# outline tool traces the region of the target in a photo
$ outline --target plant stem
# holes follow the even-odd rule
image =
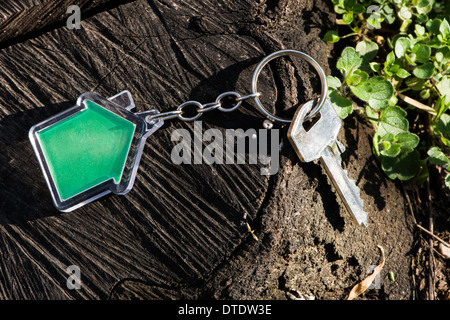
[[[450,248],[450,244],[445,241],[428,230],[417,223],[416,222],[416,226],[423,231],[434,238],[440,242],[444,245]]]
[[[365,117],[369,120],[375,121],[378,122],[379,120],[380,119],[370,117],[370,116],[365,115]]]
[[[428,259],[429,267],[428,281],[429,283],[428,290],[429,300],[435,300],[435,263],[433,251],[433,241],[431,238],[428,240],[429,250],[429,255]],[[429,182],[429,178],[426,185],[428,196],[428,201],[427,206],[428,210],[429,232],[433,234],[433,228],[434,226],[433,221],[433,217],[431,204],[432,202]]]
[[[405,89],[397,90],[398,95],[399,94],[410,90],[410,88],[403,88]]]
[[[357,33],[352,33],[339,37],[342,39],[352,36],[356,36],[359,34]]]

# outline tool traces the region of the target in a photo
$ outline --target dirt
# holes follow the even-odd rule
[[[143,298],[186,297],[228,299],[345,299],[352,287],[369,275],[375,266],[381,262],[380,246],[384,249],[386,261],[374,288],[368,290],[357,299],[426,299],[428,290],[429,258],[428,236],[420,232],[415,226],[416,221],[426,226],[427,215],[414,216],[411,210],[421,198],[413,195],[423,192],[423,188],[415,190],[387,178],[373,155],[371,147],[372,126],[360,116],[354,114],[345,120],[339,138],[346,148],[343,158],[343,166],[360,189],[365,208],[369,215],[369,226],[365,228],[355,224],[341,202],[320,164],[300,162],[286,138],[286,128],[283,128],[280,172],[272,178],[270,194],[260,215],[249,224],[257,238],[250,236],[224,262],[202,281],[175,289],[150,286],[144,282],[124,281],[117,285],[112,292],[112,298],[139,297]],[[322,66],[327,74],[335,74],[333,67],[336,62],[336,48],[320,40],[326,31],[334,28],[335,15],[325,1],[280,1],[262,1],[254,10],[255,24],[242,30],[245,34],[257,37],[261,34],[268,34],[286,48],[294,48],[311,54]],[[449,262],[433,250],[435,257],[435,273],[436,298],[449,299]],[[449,239],[448,193],[434,197],[445,200],[433,202],[435,230],[443,239]],[[299,90],[304,97],[312,98],[317,84],[313,74],[305,74]],[[439,193],[442,186],[436,184],[431,187],[433,193]],[[439,242],[434,240],[433,245],[437,251]],[[415,212],[427,212],[423,207]],[[287,99],[290,93],[288,89],[284,94]],[[315,190],[308,193],[301,190]]]

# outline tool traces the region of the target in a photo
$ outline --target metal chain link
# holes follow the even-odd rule
[[[196,120],[203,115],[203,113],[211,111],[216,109],[223,112],[230,112],[235,110],[240,107],[243,101],[250,99],[254,99],[260,96],[259,92],[243,96],[237,92],[229,91],[230,92],[225,92],[219,95],[214,102],[207,103],[203,104],[197,101],[189,101],[185,102],[178,106],[176,110],[169,111],[147,116],[147,121],[158,119],[167,120],[177,118],[180,120],[188,122]],[[229,96],[235,96],[235,104],[232,106],[227,108],[222,105],[222,100]],[[183,116],[183,110],[190,106],[195,106],[197,114],[193,116],[189,117]]]
[[[251,83],[252,87],[252,93],[242,97],[238,92],[232,91],[225,92],[219,95],[214,102],[207,103],[203,104],[197,101],[188,101],[178,106],[176,110],[169,111],[147,116],[146,119],[147,122],[157,119],[167,120],[177,118],[183,121],[194,121],[203,115],[203,113],[218,109],[223,112],[230,112],[236,110],[241,105],[243,100],[253,99],[255,104],[266,117],[273,121],[278,121],[284,123],[291,123],[292,119],[284,119],[272,114],[266,110],[259,99],[260,93],[257,88],[258,79],[264,67],[272,60],[284,56],[295,56],[304,59],[312,65],[319,75],[321,82],[321,95],[319,100],[309,114],[307,114],[303,120],[310,118],[320,111],[324,104],[327,98],[328,87],[326,81],[326,77],[324,72],[320,65],[310,56],[302,52],[295,50],[280,50],[265,57],[257,66],[253,74]],[[235,100],[235,104],[230,107],[223,107],[222,100],[228,96],[234,96]],[[183,114],[184,109],[190,107],[195,107],[196,113],[194,116],[188,117]]]

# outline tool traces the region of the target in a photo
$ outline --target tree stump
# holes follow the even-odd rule
[[[405,299],[411,296],[409,251],[412,245],[412,223],[408,215],[400,186],[386,178],[371,152],[371,126],[356,115],[345,121],[339,137],[347,148],[342,164],[360,188],[369,220],[369,228],[354,225],[319,163],[301,163],[286,139],[287,127],[278,125],[282,143],[279,172],[272,176],[260,175],[261,164],[192,164],[176,165],[171,160],[171,151],[177,142],[171,141],[171,133],[179,127],[193,132],[194,124],[174,120],[168,122],[147,140],[134,187],[126,196],[110,195],[69,213],[61,213],[55,209],[28,137],[29,127],[73,105],[81,93],[92,90],[108,98],[125,89],[132,93],[139,112],[155,108],[161,111],[171,110],[187,100],[211,102],[222,92],[250,93],[251,76],[256,65],[264,56],[283,48],[297,49],[313,56],[329,75],[336,72],[333,68],[336,58],[331,46],[320,39],[333,26],[334,16],[324,1],[255,1],[228,0],[219,2],[166,0],[124,1],[119,5],[114,1],[69,1],[81,8],[81,29],[68,29],[65,25],[68,1],[5,1],[2,7],[0,68],[0,164],[2,192],[0,196],[0,299],[125,299],[137,297],[147,299],[209,298],[226,299],[284,299],[302,294],[321,299],[344,299],[352,286],[367,276],[368,268],[381,262],[377,245],[384,246],[387,262],[381,274],[381,288],[369,292],[366,297]],[[279,62],[271,71],[268,67],[262,78],[263,101],[272,111],[289,116],[299,104],[313,98],[319,87],[316,75],[301,63],[295,67],[286,62]],[[250,103],[244,102],[241,108],[231,113],[208,112],[201,118],[203,131],[211,129],[263,128],[263,115]],[[81,289],[72,289],[67,284],[71,265],[78,266],[81,274]],[[389,270],[396,274],[396,283],[388,281]],[[247,222],[256,238],[248,231]]]

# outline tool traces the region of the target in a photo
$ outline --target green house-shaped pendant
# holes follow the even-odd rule
[[[130,112],[134,107],[134,101],[127,90],[109,99],[100,96],[94,93],[86,93],[79,97],[77,105],[34,126],[30,130],[29,136],[56,206],[61,211],[68,212],[80,207],[109,193],[124,194],[132,189],[144,145],[147,137],[163,125],[163,120],[149,120],[148,116],[159,113],[155,110],[138,113]]]

